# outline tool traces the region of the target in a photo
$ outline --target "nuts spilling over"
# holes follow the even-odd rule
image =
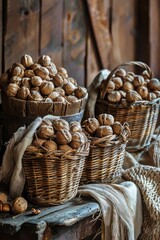
[[[37,129],[31,145],[27,147],[26,152],[30,153],[33,152],[44,151],[48,152],[53,153],[56,151],[66,152],[71,150],[80,148],[81,146],[85,144],[88,140],[87,136],[83,132],[82,126],[81,126],[80,122],[74,121],[70,123],[65,120],[59,117],[52,120],[53,121],[47,119],[43,120],[41,124]]]
[[[120,122],[116,121],[114,121],[114,117],[110,114],[103,113],[95,118],[90,118],[84,121],[83,124],[84,129],[91,137],[95,137],[102,138],[106,136],[111,137],[112,137],[114,133],[116,136],[122,134],[123,132],[123,127]]]
[[[107,87],[106,92],[105,99],[109,102],[114,104],[118,103],[123,105],[125,99],[126,103],[132,103],[138,101],[150,101],[160,97],[160,80],[149,75],[151,74],[146,70],[143,70],[141,74],[136,74],[132,72],[128,72],[122,68],[120,66],[114,73],[110,79]],[[106,79],[103,79],[99,87],[99,92],[103,91]]]
[[[21,57],[21,63],[13,63],[11,67],[4,73],[0,77],[0,87],[8,97],[13,97],[24,100],[42,102],[49,102],[45,100],[49,97],[51,102],[61,102],[65,104],[67,102],[73,102],[83,98],[87,96],[87,89],[84,87],[78,86],[77,81],[73,78],[69,76],[66,69],[62,67],[57,68],[55,64],[52,61],[51,57],[47,55],[40,56],[38,60],[34,62],[31,56],[27,54]],[[61,97],[58,96],[63,96],[63,100]],[[52,94],[53,92],[58,94]],[[68,98],[71,96],[72,98]]]

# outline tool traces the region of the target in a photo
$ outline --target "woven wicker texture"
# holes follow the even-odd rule
[[[34,203],[45,206],[62,204],[62,203],[66,202],[75,197],[78,188],[84,165],[85,161],[85,156],[87,156],[89,151],[89,143],[87,143],[77,150],[69,151],[64,153],[60,151],[50,152],[47,153],[46,151],[42,149],[38,152],[28,152],[26,151],[23,157],[23,164],[25,173],[26,181],[26,191],[29,199]]]
[[[111,71],[106,80],[105,85],[101,93],[100,92],[100,97],[97,101],[95,107],[95,115],[98,115],[102,113],[108,113],[113,115],[115,119],[115,121],[118,121],[122,123],[127,122],[128,122],[131,132],[131,137],[127,145],[128,152],[129,151],[133,151],[137,150],[142,149],[148,145],[149,145],[153,135],[156,125],[158,117],[159,111],[160,99],[158,98],[151,101],[138,101],[134,103],[127,103],[126,105],[118,104],[112,104],[105,100],[104,99],[106,92],[107,87],[111,78],[114,74],[117,69],[124,66],[134,66],[134,65],[138,66],[147,70],[151,78],[153,77],[153,74],[150,68],[145,64],[141,62],[136,62],[133,61],[126,63],[118,66]]]
[[[149,166],[136,166],[124,171],[122,176],[127,180],[133,181],[140,189],[144,203],[143,212],[143,224],[142,231],[141,235],[139,239],[155,240],[159,240],[160,234],[160,181],[160,168],[153,167]]]
[[[84,169],[82,174],[81,183],[98,182],[112,182],[114,181],[121,176],[123,169],[122,169],[125,151],[126,145],[127,142],[129,137],[129,133],[128,124],[124,123],[124,130],[121,136],[113,135],[112,137],[108,138],[108,136],[101,138],[97,138],[93,137],[90,139],[91,141],[90,149],[88,157],[86,159]]]

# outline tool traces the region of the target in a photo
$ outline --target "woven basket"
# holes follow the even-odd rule
[[[124,129],[122,134],[118,136],[119,135],[114,135],[111,137],[105,136],[107,137],[98,138],[94,137],[90,138],[91,143],[90,145],[90,149],[88,157],[86,157],[85,165],[83,171],[81,180],[81,184],[87,183],[100,182],[109,183],[113,182],[118,178],[121,176],[123,169],[122,170],[125,152],[126,144],[128,141],[130,134],[130,133],[127,122],[123,126]]]
[[[87,142],[77,150],[67,151],[69,152],[63,152],[58,150],[54,152],[47,152],[42,148],[37,152],[28,152],[26,151],[23,157],[23,164],[26,180],[25,186],[27,195],[29,200],[34,203],[38,205],[46,206],[62,204],[66,202],[75,197],[79,184],[85,162],[85,158],[89,152],[89,142]]]
[[[132,61],[130,62],[119,65],[113,69],[108,76],[106,80],[105,85],[95,105],[95,115],[98,115],[102,113],[108,113],[114,116],[115,121],[118,121],[122,123],[128,122],[131,133],[131,137],[127,145],[127,150],[131,152],[133,151],[140,150],[144,148],[149,145],[153,135],[156,125],[159,113],[160,98],[155,99],[151,101],[144,100],[142,101],[138,101],[134,103],[127,103],[126,105],[118,104],[113,104],[104,99],[106,94],[106,90],[108,85],[111,78],[114,74],[117,69],[124,66],[138,66],[146,70],[149,74],[152,79],[153,74],[150,68],[146,64],[141,62]]]

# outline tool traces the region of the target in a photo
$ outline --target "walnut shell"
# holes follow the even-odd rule
[[[103,137],[113,135],[113,131],[111,126],[105,125],[104,127],[103,125],[99,127],[96,131],[96,136],[100,138]]]
[[[8,197],[6,196],[8,195],[3,192],[0,192],[0,201],[3,203],[7,202]]]
[[[33,76],[35,77],[32,77],[30,81],[32,85],[32,86],[37,87],[41,86],[42,82],[43,82],[42,78],[38,76]]]
[[[28,95],[29,97],[30,91],[26,86],[22,86],[18,91],[17,94],[17,98],[24,100],[27,99]]]
[[[78,149],[79,147],[85,143],[86,139],[85,139],[83,134],[79,132],[76,132],[72,134],[72,139],[70,143],[70,146],[74,149]]]
[[[35,90],[31,90],[29,95],[28,96],[27,100],[28,98],[28,100],[37,101],[42,101],[43,99],[43,98],[39,92]]]
[[[57,119],[53,120],[53,123],[52,123],[55,130],[57,131],[62,129],[66,129],[69,130],[70,129],[69,124],[66,120],[62,119]]]
[[[48,95],[52,93],[54,89],[54,84],[50,81],[46,81],[42,83],[40,87],[40,91],[42,95]]]
[[[20,86],[22,82],[22,78],[17,76],[13,76],[9,81],[11,83],[15,83],[19,86]]]
[[[146,70],[145,70],[140,74],[142,75],[144,79],[150,79],[150,75],[148,71]]]
[[[26,211],[28,207],[28,202],[22,197],[19,197],[15,198],[12,204],[12,212],[15,214],[20,214]]]
[[[49,76],[52,78],[53,77],[58,73],[56,66],[52,61],[48,66],[46,66],[49,72]]]
[[[60,95],[58,92],[55,91],[51,92],[48,96],[48,98],[52,99],[52,101],[59,97]]]
[[[59,95],[58,97],[53,100],[53,102],[55,102],[64,103],[62,104],[66,103],[66,102],[65,98]]]
[[[69,82],[73,83],[77,88],[78,84],[76,80],[77,79],[75,79],[72,77],[68,77],[68,82]]]
[[[46,140],[45,139],[37,138],[38,139],[34,139],[34,142],[33,140],[32,145],[36,147],[37,148],[39,148],[41,145],[42,147],[42,145]]]
[[[138,93],[142,98],[143,99],[147,99],[148,95],[148,88],[144,86],[139,86],[136,91],[138,92]]]
[[[58,148],[58,150],[65,151],[63,152],[71,151],[73,149],[68,145],[59,145]]]
[[[57,146],[56,142],[55,142],[51,140],[47,140],[49,141],[45,141],[42,145],[46,150],[52,151],[56,151],[57,150]]]
[[[46,67],[42,67],[42,66],[34,70],[35,74],[45,80],[49,80],[50,79],[49,76],[49,71]]]
[[[148,84],[148,88],[149,87],[151,91],[160,91],[160,81],[156,78],[152,78]]]
[[[27,70],[25,70],[24,75],[24,77],[26,77],[30,78],[34,76],[35,76],[35,74],[33,70],[29,69]]]
[[[76,87],[73,83],[69,82],[68,83],[63,85],[63,89],[64,89],[66,95],[73,95],[71,94],[75,91]]]
[[[66,129],[61,129],[57,131],[56,136],[57,143],[62,145],[66,145],[71,142],[72,138],[72,136],[70,132]]]
[[[18,66],[12,69],[12,76],[17,76],[22,78],[24,75],[24,70],[20,67]]]
[[[14,83],[10,83],[7,87],[6,91],[6,95],[9,97],[15,97],[16,96],[19,89],[19,86],[18,85]]]
[[[84,126],[85,129],[87,133],[91,134],[91,135],[95,133],[97,129],[100,125],[98,120],[95,118],[89,118],[83,122]]]
[[[106,91],[106,93],[109,93],[115,90],[115,83],[112,81],[111,80],[108,84]]]
[[[62,87],[57,87],[55,88],[54,88],[53,92],[55,92],[59,93],[59,96],[60,94],[63,98],[65,96],[65,92],[64,89],[60,88]]]
[[[68,78],[68,74],[66,69],[62,67],[60,67],[56,70],[58,70],[58,74],[62,75],[64,78]]]
[[[56,87],[60,87],[63,86],[64,82],[64,81],[63,77],[59,74],[58,74],[54,76],[52,80],[54,84]]]
[[[114,122],[113,126],[112,124],[113,133],[118,135],[122,134],[123,130],[123,127],[120,122],[116,121],[117,122]]]
[[[32,57],[30,55],[26,54],[23,56],[22,55],[21,61],[22,65],[27,68],[28,68],[34,63]]]
[[[34,64],[30,66],[30,69],[34,71],[35,70],[40,67],[42,66],[38,63],[34,63]]]
[[[73,132],[81,132],[82,130],[82,128],[80,122],[74,121],[70,123],[70,131]]]
[[[144,78],[142,77],[144,76],[137,75],[136,77],[135,75],[133,82],[133,86],[136,87],[143,86],[145,82]]]
[[[134,79],[135,78],[131,75],[128,75],[128,72],[127,74],[124,78],[123,76],[123,82],[131,82],[132,83]]]
[[[83,87],[79,86],[75,89],[74,93],[77,98],[80,99],[85,97],[87,93],[87,89]]]
[[[22,78],[21,82],[23,86],[25,86],[30,89],[31,88],[30,79],[31,78],[25,77],[23,78]]]
[[[132,83],[127,81],[125,82],[124,83],[121,89],[126,92],[131,91],[129,90],[134,90],[134,87]]]
[[[114,118],[111,114],[103,113],[98,116],[98,120],[101,126],[102,125],[113,125],[114,121]]]
[[[117,90],[121,88],[123,84],[123,82],[121,78],[119,77],[116,77],[112,78],[112,80],[113,81],[115,85],[115,89]]]
[[[44,125],[43,125],[39,127],[37,131],[37,133],[39,137],[39,138],[44,139],[49,139],[53,137],[54,135],[54,130],[52,126]]]
[[[51,63],[51,59],[50,56],[46,55],[42,55],[38,60],[38,64],[39,63],[43,66],[45,67],[49,65]]]
[[[107,96],[108,101],[112,103],[118,103],[121,99],[121,95],[119,91],[115,90],[115,91],[110,92]]]
[[[125,77],[126,75],[126,71],[122,68],[118,68],[115,73],[115,76],[118,77]]]
[[[157,98],[156,94],[152,92],[151,91],[148,95],[148,96],[147,100],[151,101]]]
[[[134,102],[142,100],[142,97],[135,91],[133,90],[126,93],[126,100],[131,103]]]
[[[2,212],[8,212],[6,213],[11,212],[11,208],[12,210],[11,205],[11,204],[6,202],[6,203],[3,204],[2,208]]]
[[[70,103],[78,101],[78,98],[76,96],[70,95],[69,96],[65,96],[65,99]]]

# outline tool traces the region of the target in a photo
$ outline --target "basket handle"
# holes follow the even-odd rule
[[[106,79],[105,84],[104,82],[104,87],[100,94],[100,98],[103,99],[104,99],[104,98],[106,94],[108,85],[113,75],[118,68],[125,66],[129,66],[129,65],[131,66],[135,65],[145,69],[149,74],[151,79],[152,77],[153,79],[153,73],[150,67],[146,64],[142,62],[138,61],[128,61],[130,62],[123,63],[115,67],[110,73]]]

